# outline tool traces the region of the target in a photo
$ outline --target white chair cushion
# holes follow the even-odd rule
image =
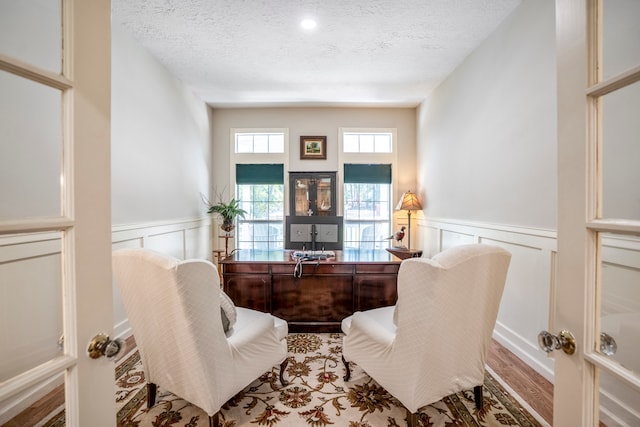
[[[284,320],[275,316],[272,315],[274,322],[276,333],[277,338],[280,340],[285,340],[286,342],[286,338],[288,334],[288,323]]]
[[[351,324],[353,319],[353,315],[352,315],[343,319],[341,323],[341,329],[344,334],[349,334],[351,328]]]
[[[363,312],[359,312],[359,315],[367,316],[370,321],[374,321],[378,327],[385,329],[392,334],[396,334],[395,311],[395,306],[388,306],[369,310]],[[349,334],[354,317],[353,315],[343,319],[341,326],[343,333]],[[391,320],[393,317],[393,323]]]

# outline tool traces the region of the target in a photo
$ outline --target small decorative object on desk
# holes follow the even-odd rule
[[[393,246],[395,247],[393,248],[406,249],[406,247],[402,245],[402,240],[404,239],[405,235],[405,231],[406,227],[402,226],[400,230],[395,232],[390,236],[385,239],[390,240],[394,240],[399,243],[398,244]]]

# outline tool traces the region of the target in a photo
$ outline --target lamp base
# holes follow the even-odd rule
[[[407,211],[408,221],[408,234],[407,232],[408,244],[407,246],[410,250],[411,246],[411,210],[409,210]]]

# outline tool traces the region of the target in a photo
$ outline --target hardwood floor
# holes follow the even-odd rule
[[[28,427],[33,426],[40,421],[45,419],[49,415],[57,408],[64,404],[64,385],[60,385],[41,399],[0,427]]]
[[[64,405],[64,385],[60,385],[29,407],[2,425],[0,427],[31,427],[44,420],[57,408]],[[132,335],[125,339],[127,349],[132,349],[135,345],[135,341]]]
[[[512,353],[495,341],[492,341],[489,351],[487,364],[495,372],[541,416],[551,425],[553,421],[553,387],[549,382],[518,358]],[[49,413],[62,404],[64,392],[63,385],[17,416],[0,427],[26,427],[33,426]],[[126,341],[133,346],[131,337]]]
[[[487,359],[487,365],[495,372],[539,414],[543,418],[552,426],[553,421],[553,388],[552,384],[508,350],[493,339]]]

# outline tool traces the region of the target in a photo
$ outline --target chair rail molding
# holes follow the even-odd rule
[[[553,384],[553,359],[538,348],[537,333],[542,330],[557,331],[553,318],[555,289],[557,246],[557,233],[553,230],[537,229],[440,218],[426,218],[418,221],[419,235],[425,255],[429,257],[452,246],[468,243],[489,243],[502,246],[512,253],[511,264],[493,337]],[[603,235],[601,261],[601,322],[616,331],[616,321],[625,316],[637,314],[640,310],[637,285],[640,281],[640,239],[631,236]],[[600,382],[602,412],[610,414],[624,415],[624,419],[637,420],[637,414],[630,411],[629,396],[624,385],[608,380]],[[623,337],[636,345],[625,347],[626,354],[637,354],[640,341],[637,334],[628,334]]]
[[[512,253],[512,259],[493,337],[501,344],[550,381],[553,382],[553,360],[538,348],[537,335],[540,330],[554,330],[552,313],[555,278],[555,261],[557,254],[557,234],[555,230],[542,229],[476,222],[444,218],[432,218],[428,217],[417,220],[419,237],[425,257],[430,257],[444,250],[457,245],[472,243],[486,243],[500,246]]]
[[[209,215],[202,217],[112,226],[112,249],[124,247],[145,247],[170,254],[179,258],[202,258],[211,260],[212,221]],[[34,283],[52,283],[51,272],[59,263],[61,242],[59,233],[30,233],[14,235],[0,236],[0,274],[7,284],[20,284],[24,279],[21,271],[30,271],[29,280]],[[44,347],[56,346],[62,332],[54,326],[50,331],[34,331],[29,323],[16,325],[12,325],[12,330],[0,330],[0,339],[7,341],[9,335],[39,336],[38,342],[22,343],[21,354],[35,354]],[[61,377],[56,377],[43,386],[25,390],[18,398],[0,403],[0,425],[64,382]],[[113,287],[114,311],[114,337],[127,337],[131,332],[117,288]],[[32,307],[45,318],[56,318],[60,308],[49,299],[39,298],[43,302]],[[8,298],[0,310],[9,313],[13,306]],[[15,367],[10,360],[4,368],[10,370]],[[49,288],[55,288],[54,282]]]
[[[211,249],[214,237],[212,233],[212,220],[210,216],[204,216],[199,218],[192,218],[144,223],[119,225],[112,227],[112,249],[133,248],[147,248],[182,259],[197,258],[206,259],[213,262]],[[131,329],[117,288],[114,283],[113,291],[114,299],[114,336],[120,338],[126,337],[131,334]]]

